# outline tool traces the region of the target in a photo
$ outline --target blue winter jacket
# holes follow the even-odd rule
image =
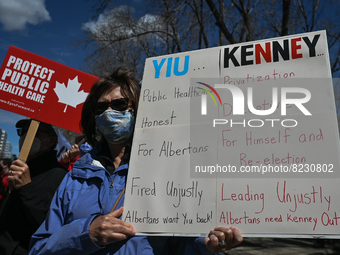
[[[30,245],[30,254],[33,255],[37,254],[41,255],[48,254],[70,254],[74,255],[99,254],[131,255],[144,254],[211,254],[205,247],[203,243],[203,238],[165,237],[155,237],[137,236],[115,243],[102,247],[97,246],[90,237],[89,232],[89,227],[94,218],[99,215],[108,214],[123,189],[125,185],[128,167],[128,164],[121,165],[111,175],[102,165],[99,161],[93,159],[90,153],[86,154],[75,163],[73,170],[67,174],[57,190],[51,203],[50,209],[44,222],[32,237]],[[124,197],[123,196],[116,208],[120,208],[123,204]]]

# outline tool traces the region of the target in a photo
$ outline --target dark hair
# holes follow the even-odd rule
[[[133,103],[133,108],[136,117],[138,105],[140,92],[140,83],[134,77],[132,71],[119,68],[112,72],[109,76],[101,79],[96,83],[92,87],[89,94],[86,99],[83,106],[80,124],[81,129],[86,138],[86,140],[91,146],[95,146],[101,139],[101,135],[98,136],[98,133],[96,129],[95,118],[94,112],[96,104],[101,97],[105,94],[107,94],[117,87],[121,87],[121,92],[123,96],[130,99]]]

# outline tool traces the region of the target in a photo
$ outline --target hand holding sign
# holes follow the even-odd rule
[[[105,246],[109,244],[127,239],[127,238],[135,235],[135,231],[132,225],[123,221],[119,219],[123,211],[123,206],[117,210],[113,211],[106,215],[101,215],[94,219],[89,228],[89,234],[94,243],[99,246]]]
[[[26,136],[26,138],[20,151],[19,157],[18,160],[14,161],[10,169],[8,180],[10,184],[9,185],[9,192],[11,192],[14,188],[18,188],[30,182],[30,175],[28,167],[25,163],[29,154],[34,138],[39,127],[39,122],[34,120],[32,120]]]
[[[10,182],[12,187],[16,189],[17,189],[31,182],[31,178],[29,168],[27,164],[23,161],[19,159],[16,159],[12,164],[10,168],[10,170],[8,178],[7,177],[8,182]],[[10,191],[12,190],[11,188]]]
[[[240,244],[243,240],[242,234],[236,228],[232,227],[228,228],[224,227],[217,227],[210,231],[209,236],[205,238],[204,242],[207,248],[213,252],[216,253],[220,253],[230,249],[238,244]]]

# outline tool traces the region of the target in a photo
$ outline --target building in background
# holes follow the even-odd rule
[[[8,140],[6,143],[5,150],[4,150],[2,158],[11,158],[13,161],[12,148],[13,148],[10,142]]]
[[[7,132],[0,127],[0,157],[3,158],[4,158],[4,154],[6,150],[7,135]]]
[[[8,135],[6,131],[0,127],[0,158],[9,158],[13,160],[16,159],[16,155],[13,155],[12,152],[13,147],[12,146],[10,142],[8,141],[7,140]]]

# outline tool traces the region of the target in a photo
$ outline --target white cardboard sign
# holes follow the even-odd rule
[[[216,226],[235,226],[246,236],[309,236],[324,235],[335,237],[340,234],[339,167],[339,139],[325,30],[316,32],[226,46],[146,59],[145,68],[126,191],[123,220],[131,223],[139,233],[174,235],[205,235]]]

